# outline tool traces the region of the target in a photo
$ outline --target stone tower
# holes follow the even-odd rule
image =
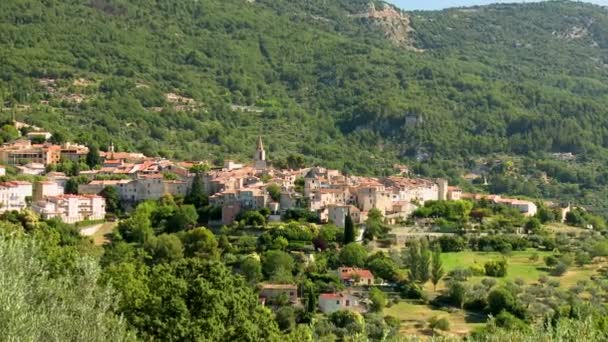
[[[260,135],[258,138],[256,149],[256,152],[254,158],[254,165],[255,169],[260,170],[265,170],[267,166],[266,157],[266,153],[264,149],[262,138]]]
[[[448,199],[448,180],[439,178],[435,181],[438,186],[438,200],[442,200],[444,201]]]

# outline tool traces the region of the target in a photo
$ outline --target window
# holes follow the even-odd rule
[[[337,299],[336,304],[339,305],[340,303],[339,299],[338,301]]]
[[[347,308],[350,304],[350,300],[346,300],[345,306],[347,306]]]

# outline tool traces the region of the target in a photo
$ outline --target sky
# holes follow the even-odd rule
[[[405,10],[435,10],[453,7],[484,5],[499,2],[513,3],[516,2],[532,2],[534,1],[510,0],[505,1],[501,0],[494,0],[496,1],[488,0],[386,0]],[[590,0],[589,2],[605,6],[608,6],[608,0]]]

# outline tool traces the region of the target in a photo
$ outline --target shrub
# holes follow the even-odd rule
[[[503,310],[496,316],[495,321],[496,326],[508,329],[517,330],[527,330],[528,326],[523,321],[512,314],[508,312]]]
[[[469,279],[473,274],[470,268],[465,268],[459,267],[450,271],[448,275],[454,280],[459,281],[465,281]]]
[[[437,329],[444,331],[449,331],[450,329],[450,322],[445,317],[441,318],[437,318],[437,316],[433,316],[428,320],[429,326],[433,332],[436,328]]]
[[[559,276],[558,277],[563,275],[567,272],[568,268],[568,267],[565,263],[559,262],[551,271],[551,275],[555,276]]]
[[[485,272],[486,276],[497,277],[505,277],[507,274],[507,263],[505,259],[500,259],[502,260],[494,261],[490,261],[484,264]]]
[[[475,265],[470,266],[469,269],[473,277],[474,276],[481,276],[485,275],[485,267],[477,264],[473,264]]]
[[[558,258],[557,257],[553,255],[549,255],[544,258],[545,263],[548,267],[552,267],[557,265],[559,262]]]
[[[490,292],[488,296],[488,309],[492,314],[496,315],[500,314],[503,310],[507,311],[520,318],[522,318],[526,315],[524,309],[519,306],[516,298],[511,292],[504,288],[498,288]]]
[[[462,237],[456,236],[444,236],[439,237],[436,241],[440,246],[442,252],[456,252],[463,251],[466,246],[466,242]]]

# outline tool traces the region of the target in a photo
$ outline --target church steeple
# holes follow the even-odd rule
[[[255,168],[259,170],[263,170],[266,169],[267,164],[266,163],[266,154],[261,136],[259,136],[257,141],[256,148],[256,152],[254,156],[254,164]]]

